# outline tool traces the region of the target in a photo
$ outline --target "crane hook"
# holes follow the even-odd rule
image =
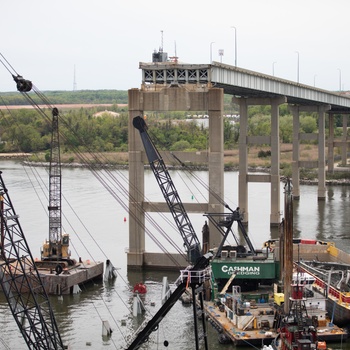
[[[16,82],[17,86],[17,90],[20,92],[29,92],[32,88],[32,82],[23,78],[22,76],[18,75],[17,76],[13,75],[12,75],[15,82]]]

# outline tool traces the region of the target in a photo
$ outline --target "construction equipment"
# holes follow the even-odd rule
[[[41,252],[41,262],[36,262],[42,267],[51,267],[55,268],[57,274],[61,273],[65,267],[75,265],[76,262],[70,258],[69,241],[69,234],[65,233],[62,233],[62,212],[61,208],[62,192],[62,181],[60,155],[59,128],[59,113],[57,108],[52,108],[52,131],[50,156],[49,179],[49,204],[48,208],[49,212],[49,239],[44,242]]]
[[[49,299],[44,287],[37,268],[19,222],[19,216],[15,211],[9,196],[0,171],[0,226],[1,230],[0,253],[0,277],[1,287],[5,295],[11,310],[13,316],[18,326],[29,349],[65,349],[57,325],[50,303]]]
[[[186,269],[182,271],[180,276],[176,283],[177,287],[166,302],[162,306],[156,314],[138,334],[134,341],[129,345],[128,350],[133,350],[137,349],[148,340],[150,333],[157,329],[160,322],[181,297],[188,287],[192,288],[193,308],[193,313],[196,349],[199,350],[199,338],[197,320],[197,309],[196,294],[199,298],[201,309],[204,310],[204,305],[202,289],[203,283],[210,279],[210,268],[209,264],[212,257],[211,252],[202,256],[200,243],[186,212],[168,171],[160,154],[156,148],[147,132],[147,127],[143,118],[139,117],[135,117],[133,121],[134,127],[138,129],[148,158],[149,163],[162,192],[171,213],[182,237],[187,253],[188,260],[191,265]],[[206,329],[206,324],[204,312],[202,312],[202,318],[203,336],[205,349],[208,349]]]
[[[153,143],[147,131],[147,126],[144,120],[140,116],[133,119],[133,126],[138,129],[145,149],[150,166],[152,170],[168,206],[171,214],[173,217],[181,235],[188,255],[188,261],[193,264],[202,256],[199,240],[190,221],[169,173],[160,154]]]
[[[69,240],[69,234],[62,234],[62,212],[61,208],[62,190],[62,181],[60,155],[59,128],[59,110],[55,107],[51,106],[43,94],[36,92],[40,98],[48,104],[52,112],[52,125],[49,175],[49,239],[44,242],[41,251],[41,261],[36,261],[37,267],[54,268],[57,274],[61,273],[65,267],[75,265],[75,260],[70,259]],[[37,105],[27,93],[31,91],[34,87],[31,81],[23,78],[21,75],[11,75],[16,83],[17,90],[23,94],[43,116],[47,117],[45,113]]]
[[[220,256],[223,246],[227,239],[230,232],[232,232],[233,237],[236,243],[236,247],[232,247],[237,253],[237,257],[256,256],[257,253],[250,239],[242,222],[243,218],[242,214],[240,212],[240,208],[238,207],[234,211],[227,205],[224,206],[231,212],[227,213],[207,213],[203,216],[207,216],[210,222],[216,227],[223,237],[219,246],[216,252],[215,257]],[[238,239],[231,229],[234,222],[236,222],[241,232],[248,247],[248,252],[245,246],[239,244],[239,240]]]

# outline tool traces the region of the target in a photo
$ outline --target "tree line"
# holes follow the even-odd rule
[[[123,90],[78,90],[76,91],[46,91],[42,93],[53,105],[60,104],[128,104],[128,92]],[[1,94],[0,105],[28,105],[29,103],[19,92],[6,92]],[[41,104],[41,102],[37,95],[29,91],[29,95],[36,104]]]
[[[63,104],[72,103],[115,103],[104,112],[105,107],[83,108],[66,110],[61,113],[60,128],[61,140],[61,151],[66,152],[72,152],[75,148],[81,151],[104,152],[126,152],[128,148],[128,112],[127,107],[123,108],[118,107],[117,103],[127,103],[127,93],[108,90],[98,90],[100,91],[81,92],[80,98],[76,98],[78,92],[52,92],[52,98],[47,92],[46,96],[51,102],[61,100]],[[33,109],[23,109],[9,110],[3,109],[0,113],[0,152],[44,152],[50,149],[51,136],[50,111],[47,111],[47,119],[43,120],[42,116]],[[170,112],[166,113],[152,112],[146,112],[147,122],[151,136],[159,149],[175,151],[195,151],[208,149],[209,129],[185,112]],[[248,110],[248,135],[271,135],[270,106],[251,106]],[[234,119],[224,117],[224,135],[225,149],[232,149],[237,147],[239,136],[239,118]],[[280,110],[280,140],[284,143],[291,143],[293,135],[292,116],[289,111],[287,105],[281,105]],[[300,132],[310,133],[317,132],[318,115],[303,113],[300,118]],[[231,104],[230,99],[225,96],[225,114],[238,113],[238,107]],[[340,115],[336,120],[337,125],[336,132],[341,133],[341,120]],[[196,115],[206,115],[205,111],[196,111]],[[116,112],[118,116],[109,114],[108,111]],[[11,101],[12,95],[8,94],[7,99]]]

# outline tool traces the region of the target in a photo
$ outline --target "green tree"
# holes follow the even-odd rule
[[[291,143],[293,138],[293,117],[290,115],[286,115],[281,117],[280,118],[279,124],[280,126],[280,134],[281,142],[284,143]]]
[[[305,133],[312,133],[316,132],[317,128],[317,123],[315,118],[311,116],[302,116],[300,119],[300,126],[301,130]]]

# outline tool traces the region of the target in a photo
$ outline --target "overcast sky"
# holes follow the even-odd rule
[[[301,83],[329,90],[350,90],[350,51],[349,26],[350,0],[238,0],[219,1],[200,0],[149,1],[133,0],[62,0],[58,1],[40,0],[2,0],[0,16],[0,52],[20,75],[32,81],[39,90],[73,90],[74,76],[77,89],[109,89],[126,90],[140,87],[142,78],[138,62],[152,62],[152,52],[161,48],[163,30],[163,49],[170,56],[177,54],[181,63],[201,64],[210,62],[210,47],[212,47],[212,60],[235,65],[235,26],[237,37],[237,66],[259,72],[276,76],[293,81],[297,81],[299,60],[299,79]],[[15,85],[8,71],[0,64],[0,91],[15,91]],[[224,50],[224,56],[218,56],[219,49]]]

